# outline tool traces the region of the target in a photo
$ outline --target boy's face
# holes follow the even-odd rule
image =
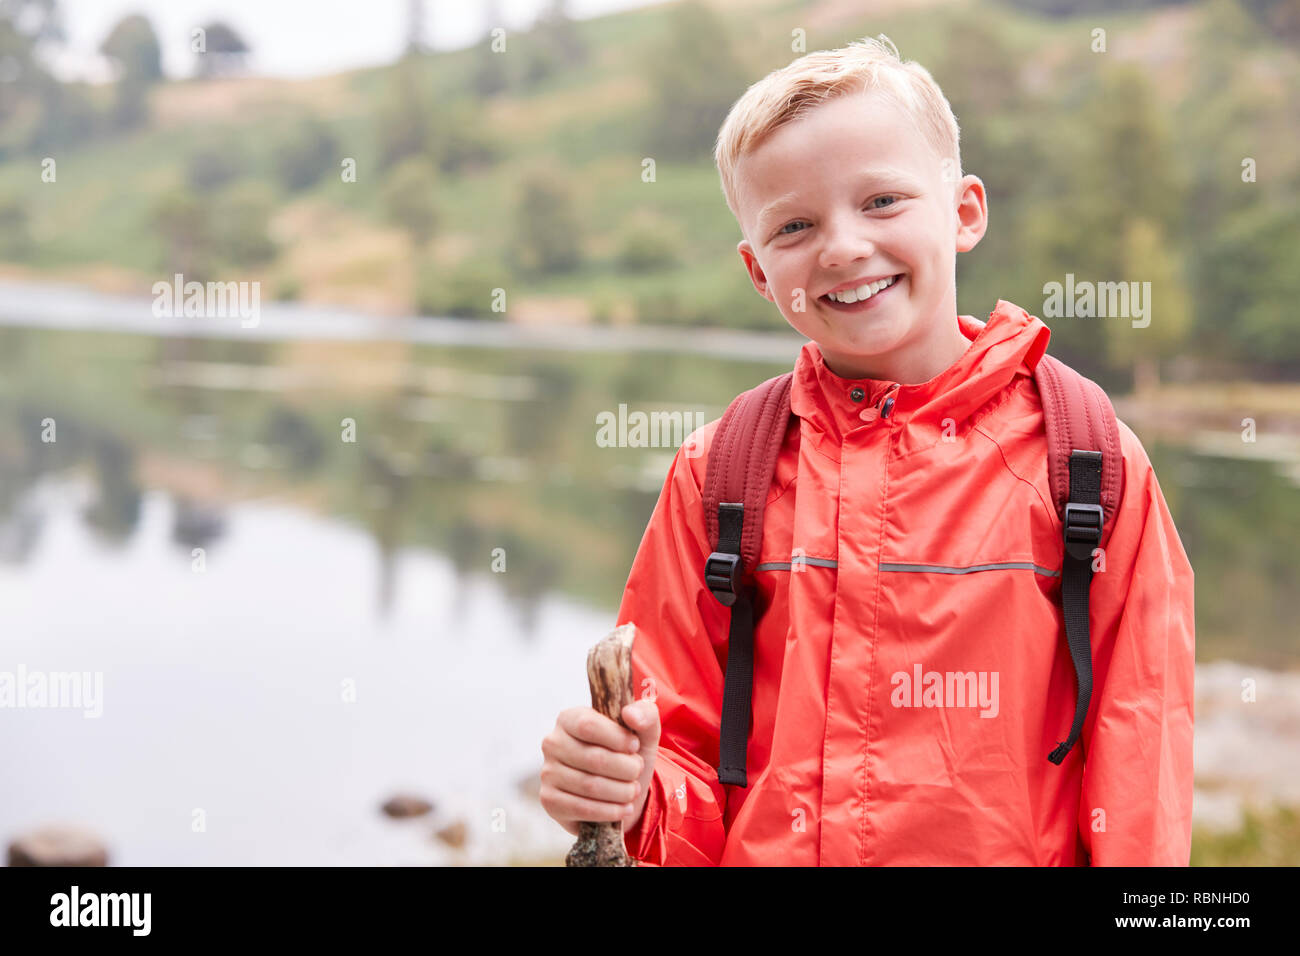
[[[890,378],[924,366],[924,354],[952,353],[952,332],[956,329],[955,254],[973,248],[984,232],[987,216],[982,183],[975,176],[945,182],[945,165],[908,115],[887,98],[867,92],[836,97],[778,130],[740,162],[737,175],[739,216],[745,239],[737,248],[757,290],[777,306],[790,325],[817,343],[831,370],[846,378]],[[893,278],[894,283],[850,305],[830,300],[826,293]]]

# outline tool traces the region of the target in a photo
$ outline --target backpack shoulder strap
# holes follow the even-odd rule
[[[1117,419],[1108,396],[1098,384],[1051,356],[1044,354],[1036,365],[1035,374],[1043,405],[1048,445],[1048,466],[1049,482],[1058,516],[1064,521],[1067,503],[1071,500],[1071,458],[1074,450],[1100,452],[1098,502],[1103,514],[1101,545],[1107,540],[1123,493],[1124,473]]]
[[[1123,464],[1117,420],[1110,401],[1099,385],[1045,353],[1036,364],[1035,375],[1043,408],[1048,449],[1048,476],[1055,506],[1063,527],[1064,547],[1061,588],[1066,636],[1075,670],[1077,694],[1076,712],[1069,736],[1054,749],[1047,759],[1059,765],[1080,737],[1092,694],[1089,600],[1093,551],[1107,543],[1123,493]]]
[[[753,655],[754,588],[750,578],[758,562],[765,505],[790,416],[790,389],[793,373],[789,371],[740,394],[723,415],[710,446],[702,497],[711,549],[704,568],[705,582],[716,599],[730,609],[728,650],[721,718],[718,776],[721,783],[747,787],[746,752],[750,726]]]

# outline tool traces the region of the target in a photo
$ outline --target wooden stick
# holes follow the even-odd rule
[[[587,667],[593,709],[626,727],[621,716],[622,708],[633,701],[631,666],[632,648],[636,635],[636,625],[629,623],[616,628],[588,652]],[[621,866],[635,866],[637,862],[626,853],[621,821],[580,822],[578,840],[565,859],[567,867]]]

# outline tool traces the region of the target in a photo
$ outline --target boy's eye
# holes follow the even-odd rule
[[[876,197],[869,202],[869,208],[887,208],[895,204],[900,197],[893,194],[889,194]],[[789,235],[801,230],[791,228],[803,225],[807,225],[806,221],[798,220],[787,224],[778,230],[777,235]]]

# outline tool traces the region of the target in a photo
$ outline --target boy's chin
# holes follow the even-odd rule
[[[911,326],[903,316],[898,319],[891,318],[869,326],[858,324],[832,323],[832,327],[808,336],[816,342],[825,354],[834,353],[853,365],[875,364],[898,350],[907,340]]]

